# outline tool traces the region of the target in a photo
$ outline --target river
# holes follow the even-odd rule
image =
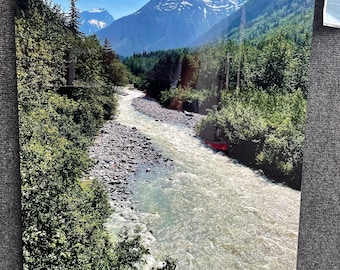
[[[157,259],[169,255],[177,260],[177,269],[220,270],[231,269],[296,269],[296,260],[299,217],[300,192],[281,185],[272,183],[258,173],[221,154],[214,152],[203,145],[187,128],[167,124],[153,119],[135,111],[131,105],[131,100],[141,95],[139,91],[130,91],[128,95],[121,98],[117,121],[122,124],[135,127],[142,133],[150,138],[156,148],[162,151],[166,157],[174,160],[175,166],[154,168],[151,172],[139,171],[131,185],[135,201],[139,201],[137,214],[138,222],[144,224],[152,233],[156,240],[152,243],[151,252]]]

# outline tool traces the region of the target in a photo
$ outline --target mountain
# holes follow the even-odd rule
[[[249,0],[243,7],[215,25],[190,45],[194,46],[201,45],[219,39],[240,39],[240,33],[242,33],[242,38],[246,40],[250,40],[266,33],[287,23],[295,22],[298,17],[300,21],[296,22],[296,27],[304,26],[303,23],[307,21],[310,22],[312,19],[312,13],[314,5],[314,0]],[[310,27],[313,24],[309,23]]]
[[[114,20],[114,19],[108,11],[104,9],[96,8],[98,9],[94,9],[87,11],[81,11],[80,14],[80,20],[79,18],[80,25],[79,30],[86,35],[90,35],[93,34],[99,30],[104,28],[111,24]]]
[[[139,10],[133,14],[119,19],[106,28],[101,30],[96,33],[102,41],[107,37],[110,42],[112,47],[119,55],[128,56],[137,53],[145,52],[156,50],[184,47],[190,44],[214,25],[240,8],[247,0],[152,0]]]

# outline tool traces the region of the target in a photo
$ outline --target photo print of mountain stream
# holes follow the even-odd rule
[[[16,265],[16,269],[143,269],[147,270],[176,269],[211,270],[228,269],[288,269],[309,270],[320,264],[319,269],[337,269],[336,242],[338,214],[337,186],[339,147],[338,110],[339,95],[337,86],[339,53],[339,30],[324,22],[334,18],[335,0],[61,0],[19,0],[17,4],[9,0],[0,0],[0,8],[5,11],[5,35],[0,37],[0,58],[9,62],[1,71],[2,122],[1,139],[12,138],[1,149],[3,158],[14,152],[13,160],[1,159],[1,172],[4,180],[1,188],[2,218],[1,229],[5,245],[1,245],[0,269],[10,269],[9,265]],[[322,43],[335,49],[322,49]]]

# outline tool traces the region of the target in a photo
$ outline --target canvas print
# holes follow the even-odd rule
[[[1,128],[1,138],[14,138],[14,142],[1,145],[3,156],[13,153],[5,148],[14,145],[17,154],[7,165],[1,158],[1,170],[15,164],[17,170],[11,179],[16,181],[16,212],[7,210],[23,226],[11,256],[21,255],[15,263],[22,261],[23,269],[194,269],[295,269],[298,255],[299,217],[310,63],[312,49],[314,0],[96,0],[21,0],[16,3],[0,0],[0,7],[4,9],[3,33],[0,37],[0,58],[8,73],[1,73],[1,109],[11,107],[14,111],[6,110],[11,129]],[[325,1],[325,20],[336,27],[339,1]],[[10,203],[12,192],[1,190]],[[3,234],[14,229],[7,224]],[[12,51],[10,57],[2,52]],[[322,140],[320,135],[315,144]]]

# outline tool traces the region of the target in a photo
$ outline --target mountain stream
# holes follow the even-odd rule
[[[177,260],[177,269],[213,270],[218,269],[295,269],[296,260],[299,214],[300,192],[281,185],[272,183],[258,173],[219,153],[214,152],[202,144],[188,128],[157,121],[134,110],[131,104],[132,99],[142,95],[139,91],[129,91],[129,95],[121,97],[117,121],[124,125],[137,128],[140,132],[149,137],[156,148],[163,152],[165,156],[173,160],[175,165],[171,167],[155,167],[150,171],[140,169],[131,184],[134,200],[138,202],[135,221],[128,221],[132,226],[143,224],[152,234],[155,240],[150,244],[151,253],[157,258],[162,259],[167,255]],[[112,230],[125,225],[119,218],[118,212],[112,218]]]

